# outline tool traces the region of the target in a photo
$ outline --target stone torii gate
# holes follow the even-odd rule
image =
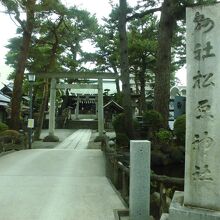
[[[117,79],[115,78],[119,77],[112,73],[105,73],[101,72],[97,73],[91,72],[83,72],[81,73],[54,73],[40,74],[36,74],[37,77],[42,78],[50,78],[51,80],[50,91],[50,96],[49,123],[49,132],[48,136],[45,137],[44,141],[56,142],[60,140],[58,138],[55,134],[55,117],[56,101],[55,103],[56,97],[56,89],[97,89],[98,91],[98,130],[100,139],[103,135],[104,127],[104,122],[103,101],[103,79]],[[90,84],[75,84],[77,85],[69,84],[57,84],[57,80],[55,80],[60,78],[77,79],[96,79],[98,80],[98,84],[88,85]]]

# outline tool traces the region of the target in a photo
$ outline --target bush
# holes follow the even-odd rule
[[[1,131],[0,136],[5,136],[6,138],[6,136],[14,140],[15,143],[21,143],[22,142],[20,133],[18,131],[14,130],[6,130],[2,132]]]
[[[116,133],[123,133],[125,129],[124,130],[125,118],[125,114],[123,113],[119,114],[118,114],[113,121],[113,127]]]
[[[151,128],[155,131],[162,127],[163,126],[163,122],[164,120],[161,114],[158,112],[154,110],[149,110],[151,111],[146,111],[143,115],[143,120],[146,126],[146,127]]]
[[[156,133],[156,137],[159,143],[164,144],[169,144],[172,140],[173,137],[171,131],[164,129],[160,129],[159,132]]]
[[[120,146],[129,146],[129,140],[128,136],[124,133],[117,133],[116,136],[116,144]]]
[[[125,114],[123,113],[121,113],[117,115],[113,121],[113,127],[116,133],[125,133]],[[137,120],[135,119],[133,119],[133,125],[136,130],[139,126],[139,124]]]
[[[178,143],[182,145],[185,145],[185,138],[186,122],[186,115],[182,115],[178,117],[174,123],[174,133],[176,136]]]
[[[151,165],[154,166],[168,165],[170,162],[169,156],[163,153],[159,150],[152,150],[151,153]]]
[[[172,147],[172,149],[170,153],[170,157],[171,157],[173,163],[183,163],[185,159],[185,153],[180,149],[182,148],[176,147]]]
[[[138,120],[136,119],[138,118],[134,118],[133,121],[133,125],[135,130],[140,130],[142,126]]]
[[[8,129],[8,126],[4,123],[0,122],[0,133]]]

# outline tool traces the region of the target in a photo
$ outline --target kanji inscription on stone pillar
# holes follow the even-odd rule
[[[186,127],[186,154],[185,177],[184,204],[190,206],[198,207],[220,211],[220,127],[220,36],[220,4],[205,6],[198,6],[187,9],[187,93],[187,103],[186,112],[187,116]]]

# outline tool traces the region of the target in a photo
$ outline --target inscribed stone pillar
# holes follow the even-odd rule
[[[220,89],[220,12],[220,3],[208,6],[199,6],[187,9],[187,92],[187,104],[186,113],[187,117],[186,126],[186,146],[185,179],[184,202],[185,205],[220,211],[220,167],[219,163],[220,153],[220,115],[219,117],[220,109],[219,99]]]
[[[98,127],[99,137],[102,137],[103,136],[104,126],[104,119],[103,104],[103,81],[100,77],[98,80]]]
[[[150,219],[150,172],[151,174],[150,165],[150,156],[151,152],[150,147],[150,142],[148,141],[141,140],[134,141],[133,139],[130,143],[131,147],[130,148],[130,188],[129,205],[130,219],[133,220],[146,220]]]

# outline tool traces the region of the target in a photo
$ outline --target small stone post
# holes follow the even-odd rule
[[[54,135],[55,125],[55,117],[56,101],[56,79],[54,78],[51,79],[50,94],[50,100],[49,117],[49,135],[44,138],[44,141],[47,142],[47,141],[51,142],[55,142],[59,141],[59,139],[58,137]]]
[[[151,174],[150,165],[150,156],[151,150],[150,143],[149,141],[141,140],[132,140],[130,143],[130,189],[129,204],[130,220],[149,220],[150,218],[150,172]]]

